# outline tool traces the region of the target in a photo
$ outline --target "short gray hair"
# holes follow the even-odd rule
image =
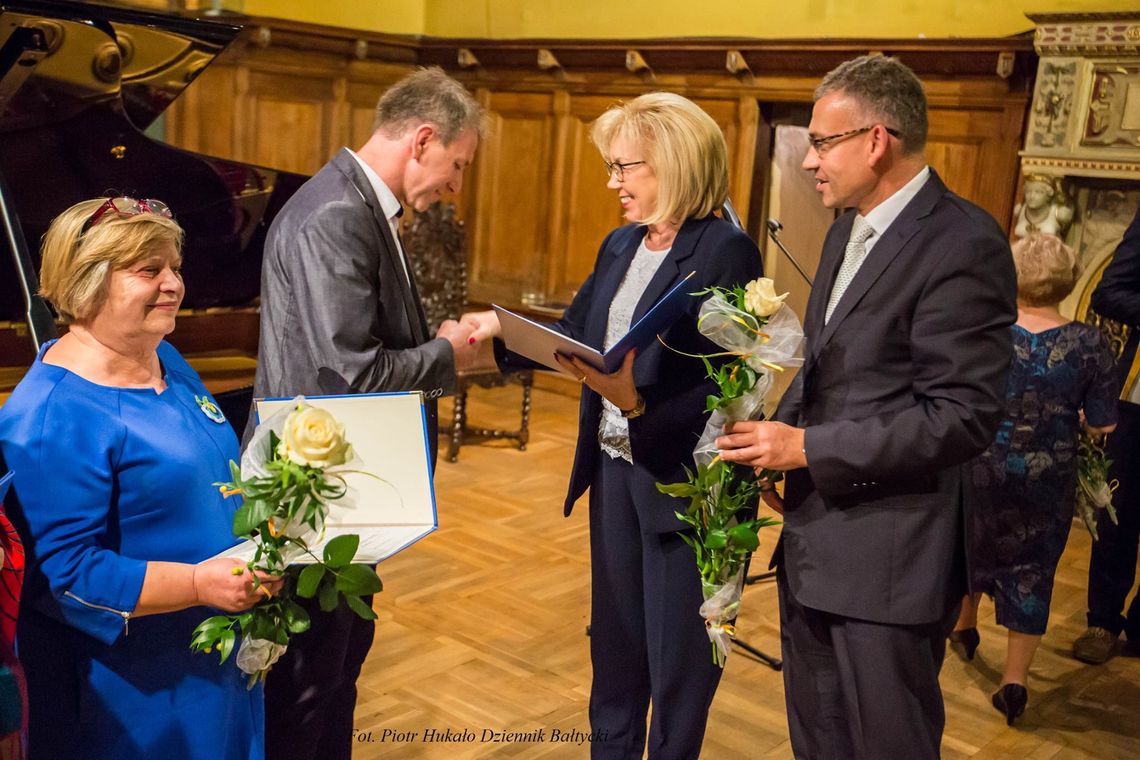
[[[487,118],[483,108],[463,85],[436,66],[419,69],[392,85],[378,100],[373,130],[382,132],[389,137],[396,137],[408,129],[425,122],[435,125],[443,143],[449,144],[468,128],[474,129],[480,137],[485,137],[487,130]]]
[[[922,84],[914,72],[895,57],[879,56],[863,56],[842,63],[826,75],[813,94],[816,101],[834,92],[841,92],[857,101],[872,117],[881,120],[884,125],[897,131],[905,154],[920,153],[925,147],[927,135],[927,102]]]

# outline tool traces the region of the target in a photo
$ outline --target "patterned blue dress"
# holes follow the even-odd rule
[[[200,403],[210,399],[198,376],[165,341],[158,348],[167,386],[166,391],[100,386],[60,367],[37,360],[0,411],[0,449],[4,463],[15,475],[8,505],[27,547],[27,576],[16,642],[28,679],[30,758],[46,758],[256,760],[264,756],[263,695],[261,687],[249,691],[232,658],[220,667],[217,656],[191,653],[189,645],[193,627],[215,611],[202,607],[137,618],[133,616],[149,560],[196,563],[236,543],[230,528],[236,500],[224,500],[212,482],[229,480],[228,461],[238,457],[237,437],[221,415],[208,416]]]
[[[1083,323],[1072,322],[1034,334],[1015,324],[1012,328],[1015,355],[1009,375],[1005,416],[989,449],[971,464],[974,498],[971,538],[974,592],[986,592],[994,597],[997,622],[1013,631],[1039,635],[1045,632],[1055,572],[1071,528],[1075,506],[1079,413],[1082,408],[1090,426],[1101,427],[1116,423],[1118,385],[1113,358],[1099,330]]]

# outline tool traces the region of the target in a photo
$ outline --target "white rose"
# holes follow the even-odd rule
[[[278,448],[278,454],[300,465],[307,465],[321,469],[345,463],[351,456],[351,447],[344,437],[344,428],[328,411],[314,407],[307,406],[293,411],[287,419]]]
[[[744,301],[745,306],[750,312],[759,317],[768,317],[777,312],[788,295],[788,292],[776,296],[773,279],[762,277],[754,280],[746,285]]]
[[[265,639],[255,639],[243,637],[236,659],[237,666],[245,673],[252,675],[268,670],[281,656],[286,650],[287,646]]]

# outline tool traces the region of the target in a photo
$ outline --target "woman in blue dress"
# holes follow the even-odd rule
[[[230,529],[236,505],[211,484],[229,479],[228,461],[239,457],[236,437],[194,371],[163,338],[172,331],[184,291],[180,274],[182,231],[161,202],[114,198],[81,202],[55,218],[43,240],[41,290],[70,328],[62,338],[44,345],[31,369],[0,411],[0,454],[15,478],[8,504],[27,547],[27,576],[16,642],[28,679],[30,758],[64,758],[263,758],[264,738],[261,687],[248,690],[232,659],[220,667],[216,658],[190,652],[192,629],[214,610],[242,611],[279,586],[280,579],[267,579],[260,590],[240,560],[209,558],[236,543]]]
[[[1014,244],[1013,253],[1018,279],[1018,320],[1012,328],[1015,353],[1008,378],[1006,414],[989,449],[971,464],[974,495],[971,544],[974,597],[967,596],[951,640],[971,659],[980,640],[976,628],[980,592],[993,596],[997,622],[1008,629],[1007,652],[1001,682],[991,701],[1011,725],[1026,707],[1028,673],[1035,651],[1046,628],[1055,572],[1072,526],[1077,486],[1077,452],[1082,410],[1090,433],[1106,434],[1115,428],[1118,390],[1112,355],[1098,328],[1062,317],[1057,305],[1072,291],[1079,271],[1074,252],[1054,236],[1034,233]]]

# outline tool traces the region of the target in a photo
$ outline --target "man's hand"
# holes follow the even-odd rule
[[[716,439],[716,445],[723,460],[780,471],[785,471],[808,466],[804,450],[804,430],[777,422],[742,421],[729,423],[726,427],[726,434]]]
[[[445,320],[439,327],[436,337],[446,340],[452,345],[454,356],[455,367],[457,371],[474,366],[478,351],[478,342],[472,339],[472,330],[470,326],[465,326],[454,320]]]
[[[598,370],[586,362],[576,357],[555,353],[555,360],[564,368],[593,390],[608,400],[620,410],[628,411],[637,406],[639,397],[633,378],[633,368],[636,350],[631,350],[624,358],[621,366],[615,373],[607,374]]]

